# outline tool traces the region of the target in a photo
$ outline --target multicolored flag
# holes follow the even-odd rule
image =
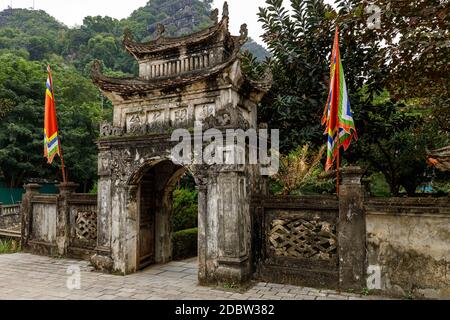
[[[332,53],[330,83],[330,89],[328,98],[323,115],[322,125],[326,125],[326,131],[325,133],[328,137],[327,148],[328,146],[327,159],[325,170],[327,171],[332,167],[334,162],[339,155],[339,150],[342,145],[345,151],[348,149],[353,138],[357,141],[358,139],[357,133],[351,110],[350,105],[343,67],[341,60],[339,46],[339,30],[336,26],[336,31],[333,50]]]
[[[45,114],[44,125],[44,157],[48,158],[48,163],[52,164],[55,156],[57,155],[61,157],[60,147],[58,133],[58,127],[57,122],[55,100],[53,88],[53,84],[51,70],[49,65],[47,69],[48,73],[48,76],[46,84]]]

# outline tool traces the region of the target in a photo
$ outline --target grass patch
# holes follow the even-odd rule
[[[20,246],[18,241],[16,240],[0,240],[0,254],[9,254],[16,253],[20,251]]]
[[[223,284],[224,289],[235,289],[239,287],[235,284],[233,283],[232,283],[227,283]]]
[[[366,288],[363,288],[362,292],[360,293],[364,296],[368,296],[372,294],[371,293],[370,289]]]

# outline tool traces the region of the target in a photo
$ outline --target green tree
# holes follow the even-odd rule
[[[268,0],[266,8],[260,8],[259,19],[263,26],[264,32],[263,38],[273,57],[270,64],[274,78],[273,88],[265,98],[260,108],[260,121],[268,123],[270,127],[280,129],[280,142],[282,151],[287,152],[308,143],[319,146],[323,139],[320,121],[327,92],[326,85],[326,77],[328,66],[327,57],[331,51],[332,37],[332,32],[335,14],[332,8],[321,1],[291,1],[293,12],[292,16],[288,9],[284,7],[282,0]]]
[[[22,57],[18,57],[11,53],[0,54],[0,62],[2,66],[0,73],[0,102],[2,102],[2,120],[0,124],[0,169],[8,185],[12,187],[20,187],[27,178],[44,178],[52,180],[60,177],[58,160],[51,166],[47,165],[43,155],[43,126],[45,82],[46,76],[45,63],[29,61]],[[55,92],[60,133],[68,170],[71,174],[71,180],[82,183],[86,190],[92,185],[95,179],[97,151],[94,142],[98,135],[98,127],[103,115],[100,96],[97,90],[91,81],[81,76],[76,69],[52,63],[53,71]]]
[[[400,192],[400,187],[403,186],[409,196],[414,196],[418,186],[430,178],[426,175],[427,167],[427,151],[441,145],[446,142],[446,137],[440,134],[435,125],[430,127],[430,123],[422,113],[404,111],[408,109],[405,105],[396,105],[394,100],[389,98],[379,104],[375,103],[371,110],[366,113],[366,122],[364,138],[356,147],[356,153],[364,155],[363,162],[369,164],[370,172],[382,172],[388,184],[393,195],[398,196]]]
[[[291,0],[292,12],[284,7],[282,0],[267,0],[265,8],[260,8],[259,17],[265,32],[263,37],[272,55],[272,60],[262,63],[271,67],[274,77],[274,85],[260,106],[260,120],[281,131],[281,148],[286,153],[307,142],[317,146],[325,143],[320,122],[328,90],[330,56],[335,24],[340,26],[340,48],[351,102],[360,139],[344,156],[348,162],[368,165],[368,169],[383,172],[391,187],[392,193],[397,194],[401,185],[412,195],[416,187],[424,180],[426,168],[426,150],[445,143],[448,139],[448,93],[449,73],[442,72],[448,65],[448,54],[443,56],[442,41],[437,41],[436,54],[426,64],[415,69],[410,60],[420,63],[427,55],[426,46],[416,52],[413,44],[429,30],[438,38],[449,33],[441,17],[424,23],[426,27],[422,30],[421,25],[405,24],[401,14],[408,10],[407,22],[417,6],[400,1],[397,8],[392,9],[397,19],[384,19],[389,26],[381,31],[369,27],[370,15],[367,2],[357,0],[336,0],[337,10],[319,0]],[[259,73],[263,68],[252,58],[246,57],[243,62],[250,75]],[[433,84],[433,89],[427,92],[428,80],[417,81],[421,76],[421,71],[436,75],[439,80]],[[425,3],[442,12],[442,1],[427,0],[421,2],[420,8],[424,9]],[[429,51],[435,49],[433,37],[427,38]],[[380,100],[386,89],[388,99]],[[403,90],[410,84],[413,90]],[[417,86],[422,86],[421,90],[414,90]],[[421,29],[411,31],[408,27]],[[427,130],[430,126],[438,130]],[[386,166],[390,162],[396,162],[391,166]],[[396,36],[401,41],[393,41]]]
[[[28,176],[37,175],[40,162],[42,165],[42,151],[38,148],[43,145],[40,139],[42,135],[42,127],[37,125],[41,120],[43,116],[43,110],[39,110],[36,106],[35,99],[39,93],[42,95],[44,91],[44,85],[39,79],[40,73],[42,65],[35,62],[30,62],[21,57],[17,57],[10,53],[0,56],[0,64],[3,66],[0,70],[0,99],[7,102],[9,111],[4,116],[0,124],[0,167],[7,184],[12,188],[21,186],[24,178]]]

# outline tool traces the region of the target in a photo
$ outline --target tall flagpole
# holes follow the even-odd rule
[[[340,146],[338,141],[337,152],[336,168],[337,180],[336,178],[337,184],[337,189],[336,187],[337,192],[337,196],[339,197],[340,187]]]
[[[67,184],[67,177],[65,169],[65,164],[63,154],[62,147],[59,135],[58,137],[58,141],[61,161],[61,167],[63,179],[63,183],[66,184]]]

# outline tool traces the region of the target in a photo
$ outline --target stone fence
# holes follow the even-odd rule
[[[365,246],[364,189],[361,183],[362,171],[358,168],[349,168],[342,171],[342,183],[340,190],[339,198],[331,196],[277,197],[263,197],[254,199],[253,204],[254,246],[256,252],[254,269],[258,278],[268,281],[299,285],[328,288],[362,290],[365,286],[365,265],[366,253]]]
[[[6,230],[13,231],[20,230],[21,213],[20,208],[20,204],[18,205],[13,205],[3,206],[0,202],[0,230]]]
[[[34,253],[53,256],[66,256],[78,258],[89,259],[94,253],[97,242],[97,195],[79,194],[74,193],[77,184],[67,184],[57,185],[60,190],[60,195],[43,195],[38,193],[40,186],[35,184],[30,184],[25,186],[26,192],[23,198],[21,209],[22,213],[22,245],[25,250]]]
[[[252,252],[251,262],[255,279],[280,283],[338,289],[345,291],[361,292],[365,288],[402,297],[415,296],[431,298],[450,298],[450,198],[369,198],[361,182],[362,172],[359,168],[347,168],[342,171],[342,183],[339,196],[260,196],[253,199],[251,204]],[[22,222],[22,244],[26,251],[39,254],[89,259],[101,249],[97,244],[97,195],[75,194],[75,184],[60,185],[60,195],[43,195],[38,193],[39,185],[27,185],[21,206]],[[2,217],[10,216],[17,222],[18,216],[18,207],[3,207],[0,212]]]
[[[367,286],[371,289],[381,290],[400,296],[422,296],[430,298],[439,298],[450,299],[450,198],[437,199],[427,198],[391,198],[387,199],[366,199],[365,204],[365,214],[367,233]]]
[[[337,227],[339,212],[339,203],[336,197],[329,196],[285,197],[276,196],[255,198],[252,204],[253,208],[253,223],[254,227],[253,240],[255,251],[255,260],[254,270],[261,280],[269,282],[277,282],[308,286],[339,288],[339,272]]]

